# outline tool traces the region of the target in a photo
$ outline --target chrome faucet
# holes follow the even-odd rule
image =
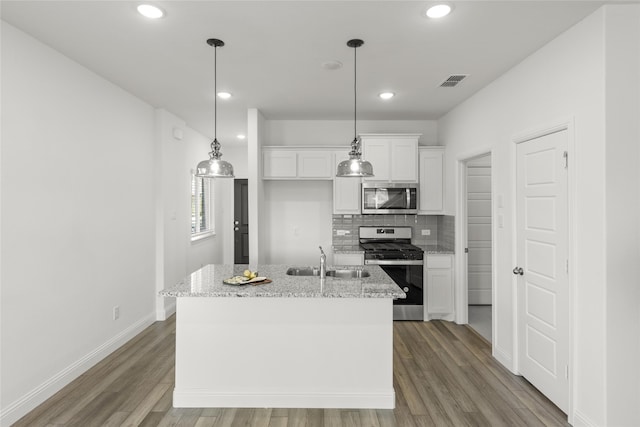
[[[320,252],[321,252],[320,259],[320,278],[325,280],[326,276],[326,256],[321,246],[319,246]]]

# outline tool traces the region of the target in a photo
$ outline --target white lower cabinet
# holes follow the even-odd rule
[[[424,305],[425,309],[424,320],[439,319],[453,320],[454,314],[454,294],[453,255],[447,254],[441,255],[426,255],[424,278],[426,292],[425,295],[426,300]]]
[[[334,254],[333,264],[338,266],[355,265],[364,265],[364,253],[341,253],[339,254]]]

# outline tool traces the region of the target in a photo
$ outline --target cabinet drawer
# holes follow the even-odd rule
[[[452,267],[452,257],[448,255],[444,255],[440,256],[436,255],[426,256],[426,269],[437,268],[446,268],[448,269]]]

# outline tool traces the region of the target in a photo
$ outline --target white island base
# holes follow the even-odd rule
[[[176,375],[173,403],[174,407],[352,408],[394,409],[395,395],[393,387],[393,355],[392,298],[217,298],[177,297]]]

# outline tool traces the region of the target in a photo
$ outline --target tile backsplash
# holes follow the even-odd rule
[[[332,222],[332,243],[335,248],[358,245],[358,232],[360,226],[408,226],[412,228],[412,243],[419,245],[440,245],[448,249],[454,249],[454,216],[442,215],[333,215]],[[422,230],[430,230],[428,236],[422,234]]]

